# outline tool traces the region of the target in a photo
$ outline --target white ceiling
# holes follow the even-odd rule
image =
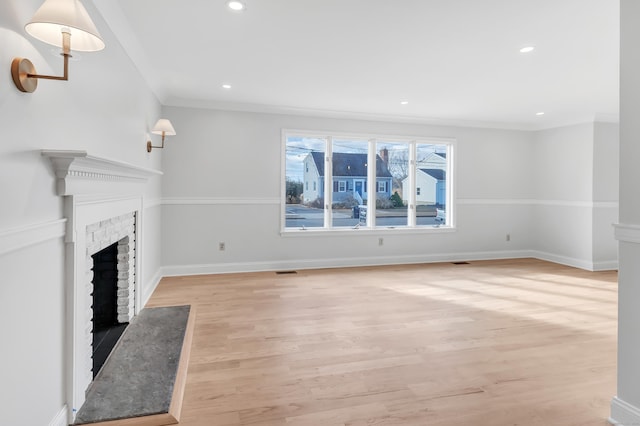
[[[163,105],[204,107],[412,121],[534,129],[598,119],[614,122],[618,117],[619,1],[609,0],[246,0],[246,11],[239,13],[226,8],[226,0],[93,0],[99,10]],[[520,53],[518,49],[529,44],[537,47],[531,54]],[[225,83],[233,85],[229,90],[220,87]]]

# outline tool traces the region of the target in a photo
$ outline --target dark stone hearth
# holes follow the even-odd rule
[[[131,322],[118,342],[109,358],[95,379],[88,392],[86,401],[77,414],[75,425],[167,413],[169,409],[190,311],[190,306],[145,308]]]

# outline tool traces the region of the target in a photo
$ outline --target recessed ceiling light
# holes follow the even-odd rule
[[[406,101],[401,101],[400,104],[403,105],[407,105],[409,102],[405,100]]]
[[[534,46],[525,46],[527,47],[523,47],[519,50],[520,52],[521,53],[528,53],[532,52],[535,48]]]
[[[245,9],[245,6],[243,2],[236,0],[232,0],[227,2],[227,6],[231,9],[235,11],[241,11]]]
[[[223,83],[222,88],[227,89],[231,89],[231,85],[229,84],[224,84]]]
[[[546,113],[542,112],[538,112],[537,111],[536,116],[542,116]]]

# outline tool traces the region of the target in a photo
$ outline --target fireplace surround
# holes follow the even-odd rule
[[[93,262],[92,255],[114,243],[118,243],[118,320],[131,320],[142,307],[140,275],[140,265],[144,261],[142,227],[144,218],[143,201],[144,185],[152,176],[160,176],[162,172],[91,155],[84,151],[43,150],[42,155],[50,159],[55,173],[57,195],[62,196],[66,223],[65,241],[66,299],[67,307],[66,336],[67,407],[70,421],[75,420],[75,414],[85,401],[85,394],[93,379],[92,346]]]

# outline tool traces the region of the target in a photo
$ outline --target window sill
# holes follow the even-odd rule
[[[405,226],[401,227],[389,227],[369,228],[363,227],[355,229],[353,228],[308,228],[304,229],[298,228],[288,228],[280,232],[281,237],[302,237],[311,235],[315,236],[366,235],[395,235],[418,234],[450,233],[458,231],[455,227],[447,226],[418,226],[412,227]]]

